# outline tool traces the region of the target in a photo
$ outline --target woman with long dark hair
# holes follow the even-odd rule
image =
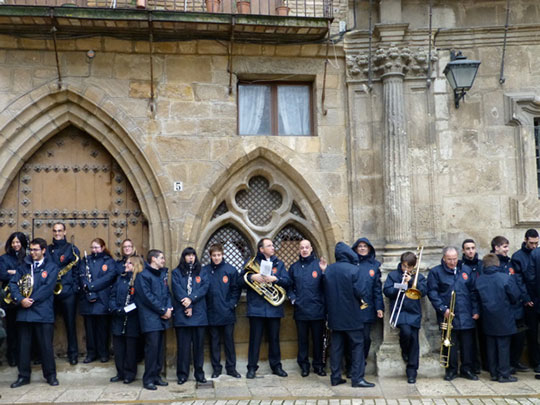
[[[80,313],[84,319],[86,338],[86,346],[87,352],[84,363],[89,363],[94,361],[99,357],[101,362],[107,362],[109,358],[108,338],[109,334],[109,298],[111,291],[111,287],[115,280],[117,275],[116,264],[107,248],[103,239],[99,238],[95,238],[91,243],[91,255],[85,255],[81,268],[80,286],[83,292],[80,297]]]
[[[203,367],[204,357],[204,338],[205,328],[208,324],[206,302],[205,297],[208,291],[209,285],[207,277],[201,270],[201,266],[194,248],[188,247],[182,252],[179,266],[172,271],[172,292],[174,299],[174,307],[173,320],[177,338],[177,384],[183,384],[188,380],[191,352],[193,353],[194,375],[197,382],[206,383]]]
[[[14,232],[8,238],[5,245],[5,254],[0,257],[0,280],[4,289],[8,284],[10,279],[16,272],[17,267],[24,261],[28,245],[27,237],[21,232]],[[17,310],[16,306],[12,304],[8,305],[3,302],[6,314],[7,349],[6,356],[9,365],[13,367],[17,365],[18,341],[16,325],[16,314]]]

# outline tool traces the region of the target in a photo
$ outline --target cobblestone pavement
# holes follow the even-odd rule
[[[381,378],[366,376],[367,381],[376,382],[376,387],[367,389],[353,388],[348,384],[332,387],[328,377],[320,377],[312,374],[306,378],[301,377],[296,366],[285,367],[290,377],[282,378],[268,374],[268,370],[262,370],[254,380],[238,379],[223,375],[204,387],[197,387],[193,379],[182,385],[177,385],[173,369],[169,369],[169,387],[159,387],[157,391],[149,391],[142,388],[140,379],[129,385],[108,382],[109,378],[114,375],[114,366],[110,363],[106,365],[78,365],[74,367],[58,364],[59,387],[51,387],[44,382],[39,366],[33,368],[32,383],[13,390],[9,386],[16,378],[16,368],[0,367],[0,403],[21,404],[51,403],[60,404],[92,403],[107,404],[129,404],[134,403],[200,405],[432,405],[540,405],[540,380],[536,380],[532,372],[518,374],[519,382],[503,384],[489,381],[488,374],[483,372],[479,381],[471,381],[459,378],[451,382],[443,381],[441,377],[419,378],[416,384],[408,384],[404,378]]]

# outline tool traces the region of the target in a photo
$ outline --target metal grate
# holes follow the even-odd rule
[[[204,266],[210,263],[210,258],[208,250],[213,243],[221,243],[224,248],[224,260],[233,266],[239,271],[243,269],[243,264],[254,255],[253,250],[247,238],[235,227],[231,225],[225,225],[219,229],[210,237],[205,246],[201,261]]]
[[[212,220],[224,214],[229,211],[225,201],[223,201],[216,209],[212,216]]]
[[[287,269],[291,265],[298,260],[299,254],[299,242],[306,238],[302,232],[292,225],[287,225],[277,234],[273,241],[276,251],[277,257],[283,261]],[[314,246],[314,252],[317,253]]]
[[[248,218],[254,225],[259,226],[267,225],[271,220],[273,211],[278,209],[282,204],[282,197],[280,193],[269,189],[269,183],[267,179],[262,176],[254,176],[249,181],[249,185],[247,190],[242,190],[237,193],[235,198],[239,207],[248,210]]]
[[[296,203],[297,202],[293,202],[290,212],[295,215],[301,218],[305,219],[305,217],[300,209]]]

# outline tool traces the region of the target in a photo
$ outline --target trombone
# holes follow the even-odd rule
[[[456,300],[456,295],[455,291],[452,291],[451,296],[449,307],[449,315],[447,319],[441,323],[441,329],[442,333],[441,338],[440,357],[439,359],[440,365],[446,368],[449,368],[450,353],[452,345],[451,337],[452,329],[452,325],[454,317],[454,313]]]
[[[392,328],[396,328],[402,308],[405,297],[413,300],[417,300],[421,298],[421,293],[417,286],[418,278],[420,271],[420,265],[423,251],[424,247],[420,246],[417,250],[417,252],[419,251],[417,263],[414,270],[415,277],[411,288],[407,288],[407,286],[405,283],[405,278],[408,274],[406,271],[404,274],[402,280],[400,284],[395,284],[395,288],[398,288],[398,294],[391,314],[389,323]]]

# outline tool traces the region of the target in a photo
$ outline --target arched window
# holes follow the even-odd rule
[[[304,239],[309,239],[298,229],[293,225],[289,224],[280,230],[273,240],[277,257],[282,260],[287,268],[299,259],[299,242]],[[313,246],[315,254],[317,254],[315,246]]]
[[[205,265],[210,263],[210,258],[208,250],[210,246],[216,243],[222,243],[224,250],[224,260],[233,266],[238,270],[242,270],[244,263],[254,255],[253,250],[247,238],[235,226],[228,224],[223,226],[213,233],[206,243],[203,254],[202,253],[201,263]]]

